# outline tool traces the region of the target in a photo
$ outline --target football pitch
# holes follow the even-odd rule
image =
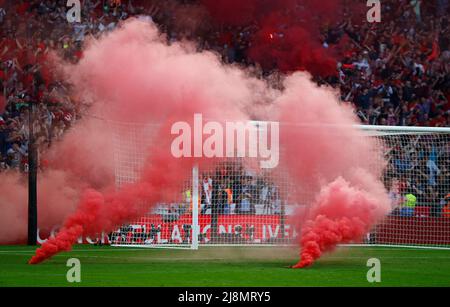
[[[298,250],[291,248],[241,247],[224,248],[220,247],[202,247],[198,250],[116,248],[107,246],[98,246],[78,245],[70,252],[62,253],[39,265],[28,265],[27,261],[32,255],[35,248],[24,246],[0,246],[0,286],[171,286],[188,287],[207,286],[244,287],[259,286],[371,286],[450,286],[450,250],[441,250],[370,247],[341,247],[334,253],[326,255],[307,269],[289,269],[288,266],[296,263]],[[366,262],[370,258],[378,258],[381,263],[381,283],[368,283],[366,276],[369,269]],[[71,268],[66,265],[69,258],[79,258],[81,265],[81,283],[69,283],[66,278],[67,271]]]

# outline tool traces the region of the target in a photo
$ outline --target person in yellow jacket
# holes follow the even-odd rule
[[[405,199],[404,203],[401,206],[400,212],[401,216],[414,216],[415,207],[416,207],[417,200],[416,196],[410,193],[410,194],[405,195],[404,199]]]

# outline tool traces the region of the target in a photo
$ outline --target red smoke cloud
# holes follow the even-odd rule
[[[306,214],[302,209],[291,219],[291,223],[296,226],[300,236],[301,258],[301,266],[309,265],[324,252],[332,250],[337,244],[360,240],[365,233],[389,211],[389,201],[384,186],[380,180],[383,168],[383,159],[379,145],[375,139],[364,136],[362,132],[351,126],[358,122],[351,108],[340,103],[337,97],[338,93],[314,84],[302,73],[297,73],[286,78],[284,92],[276,98],[271,111],[282,124],[283,129],[280,129],[280,141],[285,152],[280,156],[281,167],[288,170],[295,187],[293,199],[298,204],[307,206]]]
[[[335,75],[337,62],[335,58],[335,52],[331,46],[327,49],[322,46],[322,40],[320,30],[330,26],[334,26],[337,20],[342,20],[344,10],[350,12],[356,17],[361,15],[363,5],[361,1],[351,0],[329,0],[325,1],[307,0],[248,0],[244,1],[224,0],[200,0],[207,9],[215,23],[219,26],[235,26],[255,28],[256,32],[252,38],[250,47],[247,52],[250,59],[259,63],[267,70],[277,69],[283,72],[302,71],[307,71],[316,76],[326,76]]]
[[[142,21],[130,20],[113,33],[106,35],[99,41],[92,41],[85,51],[83,59],[76,65],[63,67],[67,77],[84,100],[94,102],[91,112],[115,121],[159,123],[148,140],[141,140],[148,148],[147,160],[142,171],[142,177],[139,182],[122,187],[120,191],[114,191],[113,182],[101,191],[90,189],[85,192],[75,212],[66,219],[57,235],[43,244],[30,261],[31,264],[39,263],[59,252],[69,250],[80,236],[94,236],[103,232],[110,232],[122,224],[143,215],[150,208],[141,204],[154,205],[158,202],[173,201],[169,198],[181,192],[177,183],[188,177],[194,163],[201,163],[201,159],[175,159],[171,153],[171,125],[177,121],[186,121],[192,124],[194,113],[201,113],[205,118],[226,119],[248,119],[240,109],[243,104],[255,100],[251,91],[252,87],[263,82],[247,79],[242,71],[234,68],[224,68],[217,58],[211,53],[198,54],[187,44],[178,44],[166,45],[164,37],[159,34],[155,26]],[[69,143],[57,152],[66,154],[71,159],[66,162],[59,162],[61,166],[80,174],[85,172],[90,173],[89,168],[103,163],[98,155],[90,156]],[[101,149],[95,144],[98,138],[108,138],[108,125],[97,119],[88,117],[82,125],[89,128],[68,136],[65,140],[74,142],[85,137],[102,153],[115,150],[109,145]]]
[[[66,132],[63,139],[53,142],[51,149],[41,157],[41,166],[45,170],[38,173],[38,226],[41,234],[49,232],[75,210],[81,196],[86,188],[94,188],[99,190],[108,189],[114,182],[113,151],[110,134],[106,123],[88,118],[76,122],[73,128]],[[27,235],[27,180],[20,174],[14,172],[0,173],[1,182],[0,189],[1,198],[0,203],[0,244],[25,243]]]
[[[301,260],[292,268],[301,268],[309,266],[325,252],[333,251],[337,244],[349,243],[361,240],[365,234],[371,230],[369,229],[386,214],[386,207],[380,204],[386,203],[384,199],[377,198],[368,191],[353,187],[343,178],[339,177],[323,189],[318,198],[311,208],[306,221],[301,230],[300,241],[301,250],[300,254]],[[379,196],[383,196],[382,192]]]
[[[91,189],[86,190],[75,212],[66,219],[62,227],[55,237],[48,240],[39,248],[29,262],[31,264],[37,264],[62,251],[69,251],[81,236],[99,236],[103,231],[110,232],[122,224],[145,214],[149,208],[142,203],[153,205],[161,201],[171,201],[170,196],[179,193],[178,186],[174,183],[180,178],[186,178],[194,163],[191,159],[175,160],[167,150],[170,146],[167,127],[163,126],[159,135],[155,139],[161,147],[152,149],[151,155],[144,167],[144,172],[140,181],[136,183],[126,185],[117,191],[112,190],[101,192]]]
[[[277,69],[283,72],[298,71],[307,71],[316,76],[326,76],[335,75],[337,62],[326,49],[321,46],[319,41],[311,37],[311,33],[300,26],[293,26],[281,31],[276,30],[276,26],[264,25],[256,34],[252,46],[249,50],[249,54],[250,58],[259,63],[266,69]]]
[[[88,185],[74,177],[67,171],[50,169],[39,174],[38,187],[38,205],[39,227],[41,231],[49,232],[53,226],[60,224],[76,207],[81,191]],[[1,181],[0,190],[1,199],[0,200],[0,230],[0,244],[16,244],[26,242],[27,228],[27,203],[28,199],[27,184],[27,180],[20,174],[12,172],[0,174]]]
[[[55,237],[48,240],[39,248],[29,262],[31,264],[37,264],[59,252],[70,250],[73,244],[75,244],[79,237],[84,236],[98,235],[103,231],[111,231],[119,225],[125,222],[142,215],[146,212],[147,207],[143,206],[140,202],[144,201],[156,202],[155,196],[160,194],[154,192],[157,185],[142,182],[127,186],[118,192],[106,193],[100,193],[94,190],[87,190],[84,195],[76,211],[67,218],[62,228]],[[166,192],[169,185],[166,185]]]
[[[77,65],[64,67],[67,78],[83,99],[94,104],[90,111],[111,120],[132,122],[159,123],[154,136],[148,140],[147,157],[141,180],[115,191],[113,181],[98,190],[89,189],[83,195],[75,212],[67,218],[57,236],[43,244],[29,263],[38,263],[61,251],[69,250],[80,235],[90,236],[112,231],[120,225],[141,216],[145,211],[139,203],[144,202],[150,205],[163,201],[177,192],[176,183],[187,177],[194,163],[203,164],[203,159],[174,159],[170,152],[170,125],[176,121],[192,122],[194,113],[202,113],[203,117],[221,121],[249,120],[249,114],[263,120],[280,120],[281,167],[286,168],[297,189],[292,199],[300,204],[310,206],[306,216],[297,215],[294,221],[301,233],[301,261],[309,264],[325,251],[331,250],[337,244],[359,239],[387,210],[387,195],[379,178],[381,166],[373,167],[373,161],[379,158],[377,144],[350,126],[358,122],[351,108],[339,105],[337,94],[330,89],[316,87],[305,72],[286,77],[283,91],[271,89],[263,82],[234,67],[224,66],[213,53],[196,53],[194,46],[177,42],[168,47],[154,25],[131,19],[117,30],[89,44],[81,61]],[[73,165],[60,166],[80,174],[86,172],[90,175],[89,166],[102,165],[101,155],[114,150],[106,141],[104,149],[94,145],[99,135],[106,138],[108,134],[105,124],[95,124],[97,119],[87,119],[82,125],[91,128],[73,137],[72,141],[80,140],[88,148],[90,143],[101,152],[87,157],[80,150],[68,151]],[[329,232],[322,224],[334,225],[343,233],[328,237]],[[310,249],[315,244],[319,249]],[[82,156],[87,161],[79,161]],[[77,172],[79,162],[81,171]]]

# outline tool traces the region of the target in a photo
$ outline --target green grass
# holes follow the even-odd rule
[[[372,248],[350,247],[340,248],[334,253],[326,255],[308,269],[296,270],[286,268],[297,261],[297,250],[288,248],[266,248],[262,247],[236,248],[203,247],[198,250],[140,249],[101,247],[81,245],[74,247],[73,251],[60,254],[50,260],[39,265],[28,265],[27,261],[35,250],[26,246],[0,246],[0,286],[450,286],[450,250],[407,249],[401,248]],[[366,281],[367,268],[366,263],[372,256],[381,260],[381,283],[371,284]],[[81,265],[81,283],[70,283],[66,282],[67,260],[72,257],[79,258]]]

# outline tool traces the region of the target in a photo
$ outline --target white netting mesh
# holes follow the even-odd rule
[[[124,226],[112,235],[112,243],[118,245],[155,246],[191,246],[193,224],[192,205],[192,182],[198,179],[199,195],[198,216],[199,234],[198,239],[200,244],[238,245],[243,244],[291,244],[296,238],[297,234],[288,219],[294,211],[308,210],[307,204],[311,199],[308,188],[295,186],[285,170],[280,167],[273,169],[257,169],[249,159],[239,158],[229,158],[222,161],[204,165],[199,169],[198,178],[180,178],[178,195],[174,195],[173,203],[161,204],[139,220]],[[450,129],[438,129],[358,126],[367,138],[374,138],[381,143],[388,162],[382,178],[391,199],[392,210],[382,223],[378,225],[360,243],[369,244],[450,247]],[[152,126],[137,124],[114,123],[114,137],[117,186],[138,180],[140,168],[145,160],[152,131]],[[303,196],[293,198],[294,193],[300,190]],[[384,163],[380,160],[372,163]]]
[[[450,247],[450,129],[416,128],[407,129],[399,127],[387,128],[377,131],[372,128],[371,133],[376,134],[378,139],[383,142],[388,163],[383,175],[383,179],[391,200],[392,210],[383,223],[375,227],[370,242],[374,244],[424,246],[437,247]]]
[[[137,246],[149,246],[156,247],[161,246],[187,248],[192,248],[192,219],[191,194],[192,178],[187,178],[173,183],[176,193],[169,198],[171,202],[160,203],[153,207],[143,202],[142,206],[148,207],[147,213],[137,220],[123,226],[110,234],[110,242],[114,245]],[[148,151],[151,150],[152,141],[158,125],[115,122],[109,122],[113,134],[115,173],[115,182],[118,189],[122,186],[139,180],[142,168],[148,157]]]

